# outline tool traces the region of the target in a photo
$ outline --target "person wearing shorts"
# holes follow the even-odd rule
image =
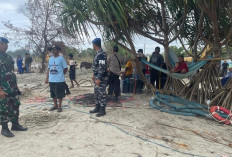
[[[74,59],[73,58],[73,54],[69,54],[69,61],[70,59],[69,64],[70,67],[69,72],[69,77],[71,81],[71,87],[69,88],[73,88],[74,87],[74,83],[72,82],[75,82],[78,88],[79,86],[79,85],[77,81],[76,80],[76,67],[77,65]]]
[[[54,105],[50,110],[50,111],[57,110],[58,112],[62,112],[62,107],[61,109],[62,103],[62,101],[65,96],[65,75],[68,69],[67,66],[67,64],[64,58],[61,56],[59,54],[61,50],[62,49],[58,46],[56,45],[52,47],[53,55],[49,60],[48,66],[47,77],[45,83],[49,84],[50,88],[50,92],[51,98],[53,98]],[[57,104],[57,99],[59,102],[59,104]]]

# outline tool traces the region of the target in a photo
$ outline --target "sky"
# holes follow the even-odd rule
[[[8,30],[2,23],[2,21],[9,21],[15,26],[22,27],[26,27],[29,25],[29,21],[22,13],[22,9],[26,9],[26,8],[25,4],[27,0],[0,0],[0,36],[4,36],[4,35]],[[136,37],[136,39],[134,39],[134,42],[136,49],[144,49],[145,46],[145,53],[147,54],[151,54],[154,50],[156,46],[160,46],[161,50],[162,53],[163,51],[163,47],[155,42],[146,38],[142,37]],[[91,47],[92,47],[90,42],[89,44],[89,40],[86,39],[80,46],[79,44],[79,48],[83,49]],[[13,40],[11,41],[10,42],[8,51],[9,50],[14,50],[20,48],[20,47],[15,44],[17,42]],[[97,33],[97,35],[92,34],[90,38],[94,39],[96,37],[100,37],[101,39],[101,34],[99,33]],[[176,42],[174,41],[171,45],[181,46]],[[21,45],[26,42],[23,42],[22,40]]]

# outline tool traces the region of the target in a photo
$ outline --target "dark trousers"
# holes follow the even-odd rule
[[[116,98],[117,97],[120,95],[120,84],[119,75],[113,74],[115,73],[110,72],[110,75],[108,76],[108,80],[107,84],[109,85],[108,95],[113,95],[114,92]]]
[[[222,72],[222,77],[224,77],[227,73],[227,69],[224,69],[223,67]]]
[[[140,80],[141,86],[142,90],[143,89],[145,84]],[[145,73],[146,69],[143,69],[142,71],[144,76],[145,76]]]
[[[153,86],[156,84],[156,88],[159,89],[161,88],[161,73],[159,71],[152,69],[150,72],[150,81]]]
[[[166,83],[167,77],[161,77],[161,89],[163,89]]]
[[[26,70],[27,71],[25,72],[30,73],[30,64],[28,63],[25,64]]]

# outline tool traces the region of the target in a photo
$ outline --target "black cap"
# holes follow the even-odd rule
[[[138,52],[139,52],[143,53],[143,49],[138,49],[137,53]]]
[[[53,44],[52,49],[55,49],[61,51],[61,49],[58,45],[54,45]]]
[[[182,55],[177,56],[184,59],[184,56]]]
[[[47,48],[48,51],[52,51],[53,48],[51,46]]]

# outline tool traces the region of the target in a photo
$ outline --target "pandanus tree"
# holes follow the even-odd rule
[[[61,18],[65,27],[69,32],[74,34],[77,33],[83,37],[89,35],[90,28],[94,25],[103,32],[103,36],[108,39],[112,40],[125,47],[131,50],[132,53],[136,58],[136,54],[133,42],[133,37],[140,35],[148,38],[164,46],[165,52],[165,58],[168,65],[169,65],[169,59],[168,55],[169,51],[169,44],[178,38],[185,40],[180,40],[182,44],[183,41],[189,43],[193,51],[192,56],[198,57],[198,45],[202,46],[209,45],[213,47],[213,56],[218,58],[221,54],[221,47],[227,43],[231,37],[231,0],[188,0],[190,1],[182,0],[120,0],[116,1],[112,0],[100,0],[96,1],[92,0],[74,0],[72,1],[60,0],[60,5],[62,8]],[[198,74],[192,80],[182,91],[180,95],[190,99],[194,99],[202,102],[205,100],[212,99],[216,90],[221,89],[221,85],[216,74],[215,67],[216,62],[213,61]],[[142,74],[139,64],[136,65],[141,75],[142,80],[146,81]],[[172,82],[172,84],[177,84],[176,82]]]
[[[119,1],[111,0],[106,1],[104,0],[95,1],[93,0],[77,0],[72,1],[60,0],[60,4],[63,10],[61,15],[61,19],[63,23],[66,30],[72,34],[78,34],[83,37],[89,36],[89,31],[93,30],[94,33],[96,31],[92,28],[97,26],[97,29],[101,30],[103,37],[107,39],[115,42],[121,46],[130,50],[136,60],[136,65],[142,79],[150,89],[153,89],[151,85],[147,82],[144,76],[143,76],[141,68],[138,63],[135,47],[133,43],[133,38],[137,33],[131,29],[131,25],[135,23],[141,27],[144,27],[145,23],[147,23],[146,19],[144,19],[143,23],[134,17],[140,12],[138,7],[142,2],[138,0],[130,1],[132,0],[117,0]]]
[[[192,20],[187,22],[185,29],[182,30],[181,38],[186,40],[193,48],[195,54],[197,54],[197,45],[203,46],[208,45],[212,48],[211,54],[213,58],[207,66],[201,71],[193,77],[188,86],[185,87],[180,94],[182,96],[187,98],[191,100],[196,100],[203,104],[207,100],[213,100],[213,102],[219,102],[216,100],[220,100],[220,103],[223,103],[222,99],[223,100],[227,101],[228,94],[232,94],[229,91],[219,95],[223,97],[216,96],[222,88],[221,83],[218,76],[216,67],[219,64],[217,60],[218,58],[220,59],[222,52],[221,50],[223,46],[227,45],[232,36],[232,1],[228,0],[198,0],[192,1],[192,5],[190,7],[192,11],[188,19]]]
[[[163,45],[165,50],[165,58],[168,65],[169,65],[169,59],[168,55],[169,51],[169,44],[175,40],[178,36],[181,31],[185,22],[185,18],[187,13],[186,7],[182,8],[178,8],[175,10],[179,10],[178,14],[182,15],[177,21],[167,7],[169,3],[175,4],[176,2],[183,3],[182,5],[185,6],[185,1],[169,0],[170,1],[158,0],[116,0],[118,1],[110,0],[106,1],[104,0],[100,0],[96,1],[92,0],[77,0],[72,1],[60,0],[60,4],[63,10],[61,18],[65,27],[71,34],[77,33],[82,36],[88,36],[90,28],[94,25],[103,32],[103,36],[109,40],[115,41],[117,43],[121,46],[130,50],[136,59],[136,53],[135,48],[133,42],[133,37],[138,35],[143,36]],[[137,61],[137,67],[142,79],[148,86],[152,88],[148,83],[144,77]]]

